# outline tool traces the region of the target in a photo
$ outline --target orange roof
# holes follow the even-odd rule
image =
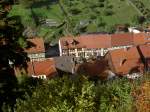
[[[42,38],[32,38],[34,39],[29,39],[27,40],[29,44],[29,46],[28,47],[30,48],[27,48],[26,47],[25,52],[30,53],[34,53],[45,52],[44,41]]]
[[[139,68],[140,64],[141,66],[140,55],[136,47],[131,47],[133,48],[129,48],[125,50],[126,49],[119,49],[111,51],[108,52],[110,53],[106,54],[110,56],[109,58],[106,56],[108,59],[109,63],[111,63],[110,66],[113,72],[114,72],[118,74],[126,74],[132,72],[134,70],[140,69]]]
[[[60,39],[60,41],[62,49],[73,48],[107,48],[111,47],[110,41],[111,41],[110,35],[106,34],[90,34],[86,35],[83,35],[75,37],[76,38],[70,37],[65,37]]]
[[[61,46],[62,49],[75,48],[90,48],[88,49],[95,48],[106,48],[121,46],[135,45],[139,45],[147,43],[150,43],[150,34],[146,33],[140,33],[136,34],[130,33],[119,33],[117,34],[111,34],[113,35],[105,34],[92,34],[82,35],[75,37],[66,37],[60,38],[60,42]]]
[[[86,62],[78,65],[76,69],[77,69],[77,73],[80,73],[85,74],[91,76],[98,76],[102,74],[100,73],[103,73],[107,68],[107,64],[108,66],[107,61],[108,60],[97,60],[90,62]]]
[[[133,34],[129,33],[123,33],[119,34],[120,33],[116,34],[112,34],[111,37],[111,45],[112,47],[117,46],[122,46],[133,45]]]
[[[27,70],[28,74],[31,75],[36,75],[34,76],[42,75],[46,75],[48,77],[55,75],[57,72],[55,67],[55,63],[53,59],[47,59],[43,61],[38,61],[30,62],[26,65],[28,65]]]
[[[150,44],[145,44],[147,45],[143,45],[139,46],[140,50],[141,50],[142,54],[145,58],[150,58]]]
[[[137,33],[139,34],[134,34],[134,44],[137,45],[145,44],[146,43],[150,43],[150,34],[146,33]]]

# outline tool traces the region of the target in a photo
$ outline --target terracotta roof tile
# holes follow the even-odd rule
[[[107,60],[96,60],[92,62],[86,62],[78,65],[76,69],[77,69],[77,73],[80,73],[85,74],[91,76],[98,76],[102,74],[107,68],[108,66],[107,67],[108,63],[107,65]]]
[[[60,42],[62,46],[62,49],[73,48],[109,48],[111,46],[110,41],[111,40],[110,35],[106,34],[89,34],[87,35],[83,35],[79,36],[72,38],[74,37],[65,37],[60,39]]]
[[[138,47],[140,48],[142,55],[146,58],[150,58],[150,44],[145,44],[147,45],[142,45]]]
[[[139,34],[134,34],[134,44],[137,45],[145,44],[146,43],[150,43],[150,34],[146,33],[137,33]]]
[[[116,34],[112,34],[111,37],[111,46],[114,46],[112,47],[117,46],[122,46],[133,45],[133,34],[129,33],[125,33],[121,34],[123,33],[119,34],[120,33]]]
[[[28,74],[31,75],[36,75],[34,76],[43,75],[47,75],[45,76],[50,77],[56,74],[57,72],[55,67],[55,63],[53,59],[47,59],[43,61],[38,61],[30,62],[26,65],[28,65],[27,70]]]
[[[134,70],[138,70],[140,65],[141,65],[140,54],[139,55],[137,48],[135,47],[131,47],[133,48],[129,48],[125,50],[123,49],[119,49],[111,51],[110,50],[106,57],[108,59],[110,67],[112,70],[114,72],[118,74],[125,74],[129,73]]]
[[[82,35],[75,37],[64,37],[60,38],[60,41],[62,49],[75,48],[90,48],[88,49],[95,48],[108,48],[120,46],[137,45],[145,44],[146,43],[150,43],[150,34],[146,33],[140,33],[136,34],[130,33],[120,33],[116,34],[111,34],[113,35],[105,34],[92,34]]]
[[[34,39],[30,39],[26,40],[29,42],[29,48],[27,48],[26,47],[25,52],[30,53],[34,53],[45,52],[44,41],[42,38],[32,38]]]

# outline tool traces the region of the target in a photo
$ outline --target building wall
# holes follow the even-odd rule
[[[34,53],[32,54],[28,54],[28,57],[31,59],[29,60],[36,61],[41,61],[45,59],[45,53]]]
[[[67,50],[62,50],[62,55],[65,56],[72,56],[79,57],[83,57],[87,58],[91,56],[100,56],[105,54],[104,51],[106,50],[102,49],[92,49],[80,48],[78,49],[67,49],[69,50],[65,49]]]
[[[33,75],[32,76],[33,78],[46,79],[47,79],[46,75],[42,74],[37,76]]]
[[[60,52],[60,56],[71,56],[80,57],[89,58],[91,56],[103,56],[110,50],[121,49],[122,48],[126,49],[127,48],[132,47],[132,45],[130,46],[118,46],[110,48],[105,48],[93,49],[81,48],[69,49],[65,49],[61,50],[63,49],[59,50],[62,52]]]
[[[127,45],[129,46],[117,46],[110,48],[107,49],[109,50],[113,50],[120,49],[125,48],[123,49],[129,48],[134,46],[131,45]]]
[[[60,39],[58,44],[59,46],[59,51],[61,57],[62,55],[62,50],[60,41]]]

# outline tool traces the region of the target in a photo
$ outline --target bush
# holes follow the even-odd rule
[[[18,99],[15,108],[15,112],[95,112],[99,111],[106,112],[119,112],[122,110],[126,111],[124,112],[129,112],[132,103],[132,99],[130,95],[131,89],[130,83],[126,80],[117,80],[109,82],[104,83],[100,82],[96,83],[94,81],[90,81],[84,76],[74,77],[73,79],[66,76],[62,77],[64,78],[58,78],[52,79],[48,81],[43,81],[42,85],[38,85],[31,95],[26,94],[25,100]]]
[[[104,12],[105,16],[109,16],[113,15],[114,12],[112,10],[108,9],[107,8]]]
[[[131,111],[132,103],[132,96],[130,95],[131,91],[131,87],[130,83],[126,80],[122,79],[124,80],[116,80],[111,82],[105,83],[107,84],[99,85],[100,94],[99,92],[100,101],[99,104],[100,104],[99,107],[100,110],[98,111],[105,112],[121,112],[123,110],[125,112],[129,112]]]

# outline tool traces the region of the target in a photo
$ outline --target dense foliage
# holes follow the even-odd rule
[[[22,36],[24,29],[23,25],[20,22],[24,20],[15,14],[9,14],[11,7],[15,2],[12,0],[1,0],[0,3],[0,52],[1,56],[0,61],[0,107],[1,107],[0,111],[9,112],[72,112],[121,112],[122,110],[125,112],[132,112],[132,108],[134,103],[134,100],[131,94],[134,90],[133,89],[133,84],[125,79],[119,79],[107,82],[97,81],[92,81],[87,78],[83,76],[71,77],[65,76],[61,77],[57,77],[53,79],[47,80],[39,80],[30,78],[22,77],[16,79],[13,68],[14,66],[21,67],[25,67],[27,59],[26,54],[22,48],[27,46],[26,39]],[[116,12],[111,9],[115,6],[109,3],[112,0],[96,0],[92,1],[86,0],[61,0],[57,1],[53,0],[49,2],[40,0],[20,0],[21,6],[31,11],[26,13],[20,12],[25,15],[22,17],[25,17],[28,13],[31,18],[30,19],[26,18],[27,20],[24,24],[28,23],[27,25],[33,22],[34,18],[34,22],[31,26],[35,27],[38,32],[44,27],[48,28],[48,31],[46,30],[45,36],[51,34],[52,37],[58,37],[61,35],[88,33],[98,31],[105,31],[112,32],[114,29],[108,25],[105,18],[109,17],[114,16]],[[38,11],[36,12],[37,7],[41,7],[48,12],[51,9],[56,10],[52,13],[57,17],[50,20],[45,24],[45,20],[50,17],[51,18],[53,16],[43,15],[45,13]],[[148,85],[149,87],[149,83],[145,83],[142,87],[144,87],[141,90],[137,89],[137,91],[144,91],[149,92]],[[58,7],[61,8],[62,14],[56,14]],[[140,101],[136,101],[137,106],[139,106],[139,110],[145,110],[141,108],[139,103]],[[141,96],[140,97],[136,94],[134,94],[137,99],[140,100]],[[144,93],[141,94],[147,97],[150,94]],[[123,4],[123,0],[119,0],[119,3]],[[47,23],[50,23],[50,27],[46,27]],[[138,18],[137,25],[140,21],[138,15],[137,18]],[[146,17],[149,17],[148,11],[146,15]],[[83,19],[81,14],[85,14]],[[47,3],[52,5],[44,5]],[[144,99],[142,102],[148,101]],[[44,18],[44,25],[42,22]],[[136,84],[134,88],[136,91]],[[147,102],[144,104],[142,105],[147,105]],[[107,29],[107,25],[109,26]]]
[[[18,85],[17,83],[18,90],[16,90],[16,92],[17,98],[16,103],[13,109],[7,103],[3,103],[3,112],[13,112],[11,111],[20,112],[120,112],[124,109],[124,112],[135,112],[140,111],[145,109],[146,112],[148,112],[149,108],[149,91],[150,77],[145,77],[138,80],[130,81],[126,79],[118,79],[107,81],[96,81],[90,80],[85,76],[78,75],[76,76],[71,77],[67,75],[62,76],[64,77],[56,77],[52,79],[48,80],[42,80],[29,78],[24,76],[18,77]],[[12,101],[10,100],[9,104]]]
[[[131,86],[129,82],[125,79],[120,79],[108,82],[96,82],[88,80],[87,77],[80,76],[73,79],[68,77],[69,76],[65,76],[62,78],[55,78],[50,80],[44,81],[43,81],[36,86],[30,86],[32,93],[28,94],[28,92],[27,91],[24,97],[24,100],[20,99],[18,99],[15,107],[15,111],[18,112],[99,112],[119,112],[124,109],[124,112],[130,112],[132,104],[132,98],[130,94],[131,92]],[[10,109],[5,106],[4,110]]]
[[[148,8],[145,7],[146,3],[144,3],[143,7],[138,10],[137,11],[136,4],[133,3],[129,1],[121,0],[92,0],[94,1],[88,0],[19,0],[19,4],[15,5],[12,9],[11,13],[8,15],[20,15],[24,26],[29,28],[28,32],[36,31],[36,35],[44,37],[47,40],[52,41],[56,40],[60,37],[66,35],[76,35],[85,33],[106,32],[111,33],[115,32],[117,24],[118,25],[122,25],[127,24],[133,26],[137,26],[142,25],[149,21],[140,10],[144,10],[145,13],[146,11],[146,15],[149,15]]]
[[[26,66],[26,61],[28,60],[27,55],[24,51],[23,47],[27,46],[26,45],[25,39],[22,35],[22,32],[24,28],[22,24],[21,25],[21,20],[19,16],[8,16],[9,12],[14,4],[15,3],[14,0],[0,0],[0,56],[1,54],[0,63],[0,112],[1,110],[2,112],[1,107],[3,104],[4,103],[10,106],[11,108],[12,109],[16,101],[16,98],[19,96],[17,92],[17,80],[15,76],[15,72],[13,68],[16,67],[21,68]]]

